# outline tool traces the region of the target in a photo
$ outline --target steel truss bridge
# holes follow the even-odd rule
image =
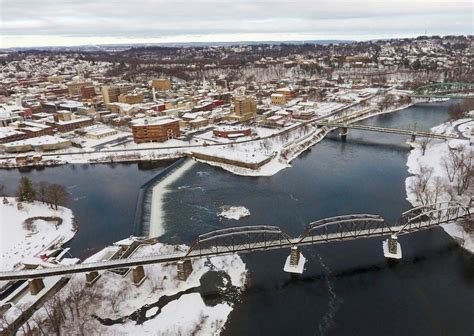
[[[396,224],[391,225],[379,215],[359,214],[339,216],[322,219],[309,223],[299,237],[293,238],[277,226],[269,226],[265,225],[234,227],[214,231],[200,235],[191,245],[187,252],[179,252],[167,255],[151,255],[144,257],[140,257],[64,266],[14,271],[0,272],[0,281],[13,280],[40,279],[45,277],[110,270],[151,264],[179,262],[197,258],[211,257],[236,253],[246,253],[276,249],[286,249],[308,245],[322,244],[332,242],[384,236],[395,237],[432,228],[442,224],[471,218],[470,208],[459,203],[453,202],[443,202],[414,208],[403,213]]]
[[[322,121],[324,122],[318,122],[318,125],[332,127],[330,128],[353,129],[367,131],[396,134],[414,136],[425,137],[445,140],[458,138],[457,134],[440,134],[427,131],[392,128],[379,127],[375,126],[359,124],[355,124],[340,122]]]
[[[418,88],[413,91],[412,97],[427,98],[474,98],[474,83],[451,82],[453,83],[439,83],[428,85],[423,86]]]

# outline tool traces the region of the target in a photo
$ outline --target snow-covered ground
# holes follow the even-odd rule
[[[17,201],[13,197],[8,197],[6,205],[0,198],[0,269],[5,270],[13,269],[15,265],[23,262],[36,263],[42,263],[40,256],[46,251],[55,246],[60,246],[73,238],[75,234],[72,211],[66,208],[60,206],[57,211],[40,202],[22,203],[23,209],[17,209]],[[31,226],[25,225],[25,220],[34,217],[58,217],[62,219],[61,225],[55,225],[56,221],[47,221],[40,219],[33,220]]]
[[[421,169],[433,169],[432,175],[428,183],[427,189],[435,193],[436,185],[437,181],[442,187],[437,198],[432,200],[434,202],[441,202],[454,200],[466,205],[469,204],[470,199],[473,195],[474,186],[472,185],[459,197],[456,192],[455,181],[451,182],[448,177],[444,163],[444,159],[449,154],[450,150],[455,150],[464,144],[464,151],[470,151],[474,150],[469,144],[469,140],[456,139],[448,141],[436,140],[429,143],[427,147],[424,155],[422,155],[422,149],[419,142],[415,143],[415,148],[410,152],[407,163],[408,171],[412,174],[419,174]],[[458,223],[450,223],[442,226],[445,231],[459,242],[462,247],[474,253],[474,234],[464,230],[463,226]],[[465,131],[474,124],[474,121],[467,119],[463,119],[452,123],[446,123],[430,129],[434,132],[441,133],[456,133],[457,126],[462,124],[464,129],[459,128],[461,132]],[[406,179],[407,200],[414,206],[422,205],[412,187],[416,180],[416,176],[411,176]]]
[[[233,303],[226,299],[227,287],[218,290],[223,295],[224,299],[214,305],[207,305],[198,291],[201,285],[200,280],[202,276],[210,270],[225,272],[229,277],[223,283],[230,281],[238,293],[244,289],[246,278],[246,266],[238,255],[224,256],[194,260],[192,264],[193,270],[186,282],[177,280],[177,269],[176,264],[160,264],[145,266],[146,280],[138,287],[132,284],[132,272],[128,273],[125,277],[109,271],[104,271],[95,284],[80,298],[81,315],[87,322],[83,324],[89,335],[216,335],[222,331],[229,315],[233,308]],[[174,246],[157,243],[153,245],[143,245],[136,250],[132,257],[174,253],[178,250],[186,251],[187,247],[183,245]],[[59,294],[64,299],[77,288],[85,288],[85,275],[75,275]],[[80,324],[69,316],[70,311],[65,311],[66,316],[65,324],[62,328],[62,333],[72,335],[78,333]],[[96,314],[100,318],[118,319],[125,317],[122,322],[109,326],[102,325],[96,318],[86,318]],[[126,316],[145,308],[145,320],[141,325]],[[166,296],[176,295],[181,292],[177,297],[161,307],[161,311],[155,304]],[[33,317],[37,319],[47,319],[47,312],[42,308]],[[84,262],[96,260],[94,256]]]
[[[243,217],[250,216],[250,212],[246,207],[242,206],[222,206],[217,216],[229,219],[238,220]]]
[[[173,183],[193,166],[194,162],[193,160],[188,159],[183,165],[162,180],[153,187],[152,194],[152,202],[150,220],[150,224],[149,237],[158,237],[164,234],[164,230],[163,223],[164,219],[163,208],[163,199],[168,191],[167,187]]]

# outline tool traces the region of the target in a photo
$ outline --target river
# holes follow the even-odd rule
[[[224,335],[413,335],[470,335],[474,330],[472,315],[474,298],[474,257],[461,249],[441,228],[403,236],[399,239],[403,252],[403,259],[395,264],[384,259],[380,238],[304,247],[301,252],[308,259],[304,274],[295,278],[281,270],[289,251],[262,252],[241,256],[249,269],[249,284],[229,318]],[[198,162],[171,186],[164,200],[166,234],[161,238],[166,243],[190,243],[198,234],[225,227],[256,224],[277,225],[291,235],[299,235],[307,223],[328,216],[357,213],[379,214],[389,221],[395,222],[400,214],[411,207],[406,200],[405,180],[408,175],[406,165],[408,152],[407,137],[350,130],[347,141],[340,141],[337,131],[293,161],[292,166],[271,177],[241,177]],[[70,205],[78,219],[80,230],[71,244],[73,254],[84,258],[99,248],[132,234],[136,198],[139,186],[165,166],[160,163],[146,167],[136,164],[96,165],[73,165],[20,172],[16,170],[0,170],[0,181],[12,193],[21,175],[26,174],[33,180],[61,183],[67,186],[73,196]],[[425,129],[446,121],[448,106],[454,102],[414,106],[397,113],[375,117],[364,123],[386,127],[411,127],[415,124]],[[238,221],[223,219],[217,216],[220,207],[229,205],[249,208],[251,215]]]

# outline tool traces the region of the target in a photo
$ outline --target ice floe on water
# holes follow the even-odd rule
[[[219,208],[219,212],[217,216],[229,219],[238,220],[244,217],[250,216],[250,212],[246,207],[242,206],[223,206]]]

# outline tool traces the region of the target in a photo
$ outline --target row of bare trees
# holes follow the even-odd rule
[[[81,282],[76,280],[71,280],[65,288],[65,293],[61,292],[56,294],[43,305],[42,309],[37,311],[34,315],[19,328],[23,335],[65,335],[67,334],[84,336],[88,335],[97,334],[97,324],[93,315],[91,314],[90,307],[100,305],[103,301],[115,307],[123,298],[123,290],[115,291],[117,295],[104,297],[103,290],[100,286],[94,286],[90,287],[86,286]],[[9,324],[5,315],[0,315],[0,335],[2,330],[8,330]],[[116,307],[113,312],[117,312]],[[21,307],[16,308],[21,309]]]
[[[67,189],[62,185],[41,181],[35,185],[36,195],[38,200],[56,210],[58,209],[58,206],[65,206],[68,202],[70,198],[70,195]]]
[[[447,175],[450,182],[454,184],[458,196],[460,196],[466,192],[471,184],[474,177],[474,151],[470,148],[468,148],[464,145],[462,145],[453,150],[450,150],[447,155],[443,157],[443,164]]]
[[[57,184],[43,181],[35,184],[27,177],[21,177],[16,195],[18,202],[32,202],[36,199],[56,210],[58,209],[58,206],[65,206],[68,202],[70,198],[70,194],[65,186]],[[6,197],[5,185],[0,185],[0,196]]]
[[[437,202],[440,195],[444,192],[448,193],[451,200],[455,199],[463,195],[470,190],[473,184],[474,176],[474,151],[466,146],[459,146],[457,149],[451,150],[443,157],[443,165],[448,181],[438,176],[434,176],[434,168],[421,165],[419,171],[414,177],[413,181],[409,187],[409,189],[415,196],[418,202],[424,205]]]

